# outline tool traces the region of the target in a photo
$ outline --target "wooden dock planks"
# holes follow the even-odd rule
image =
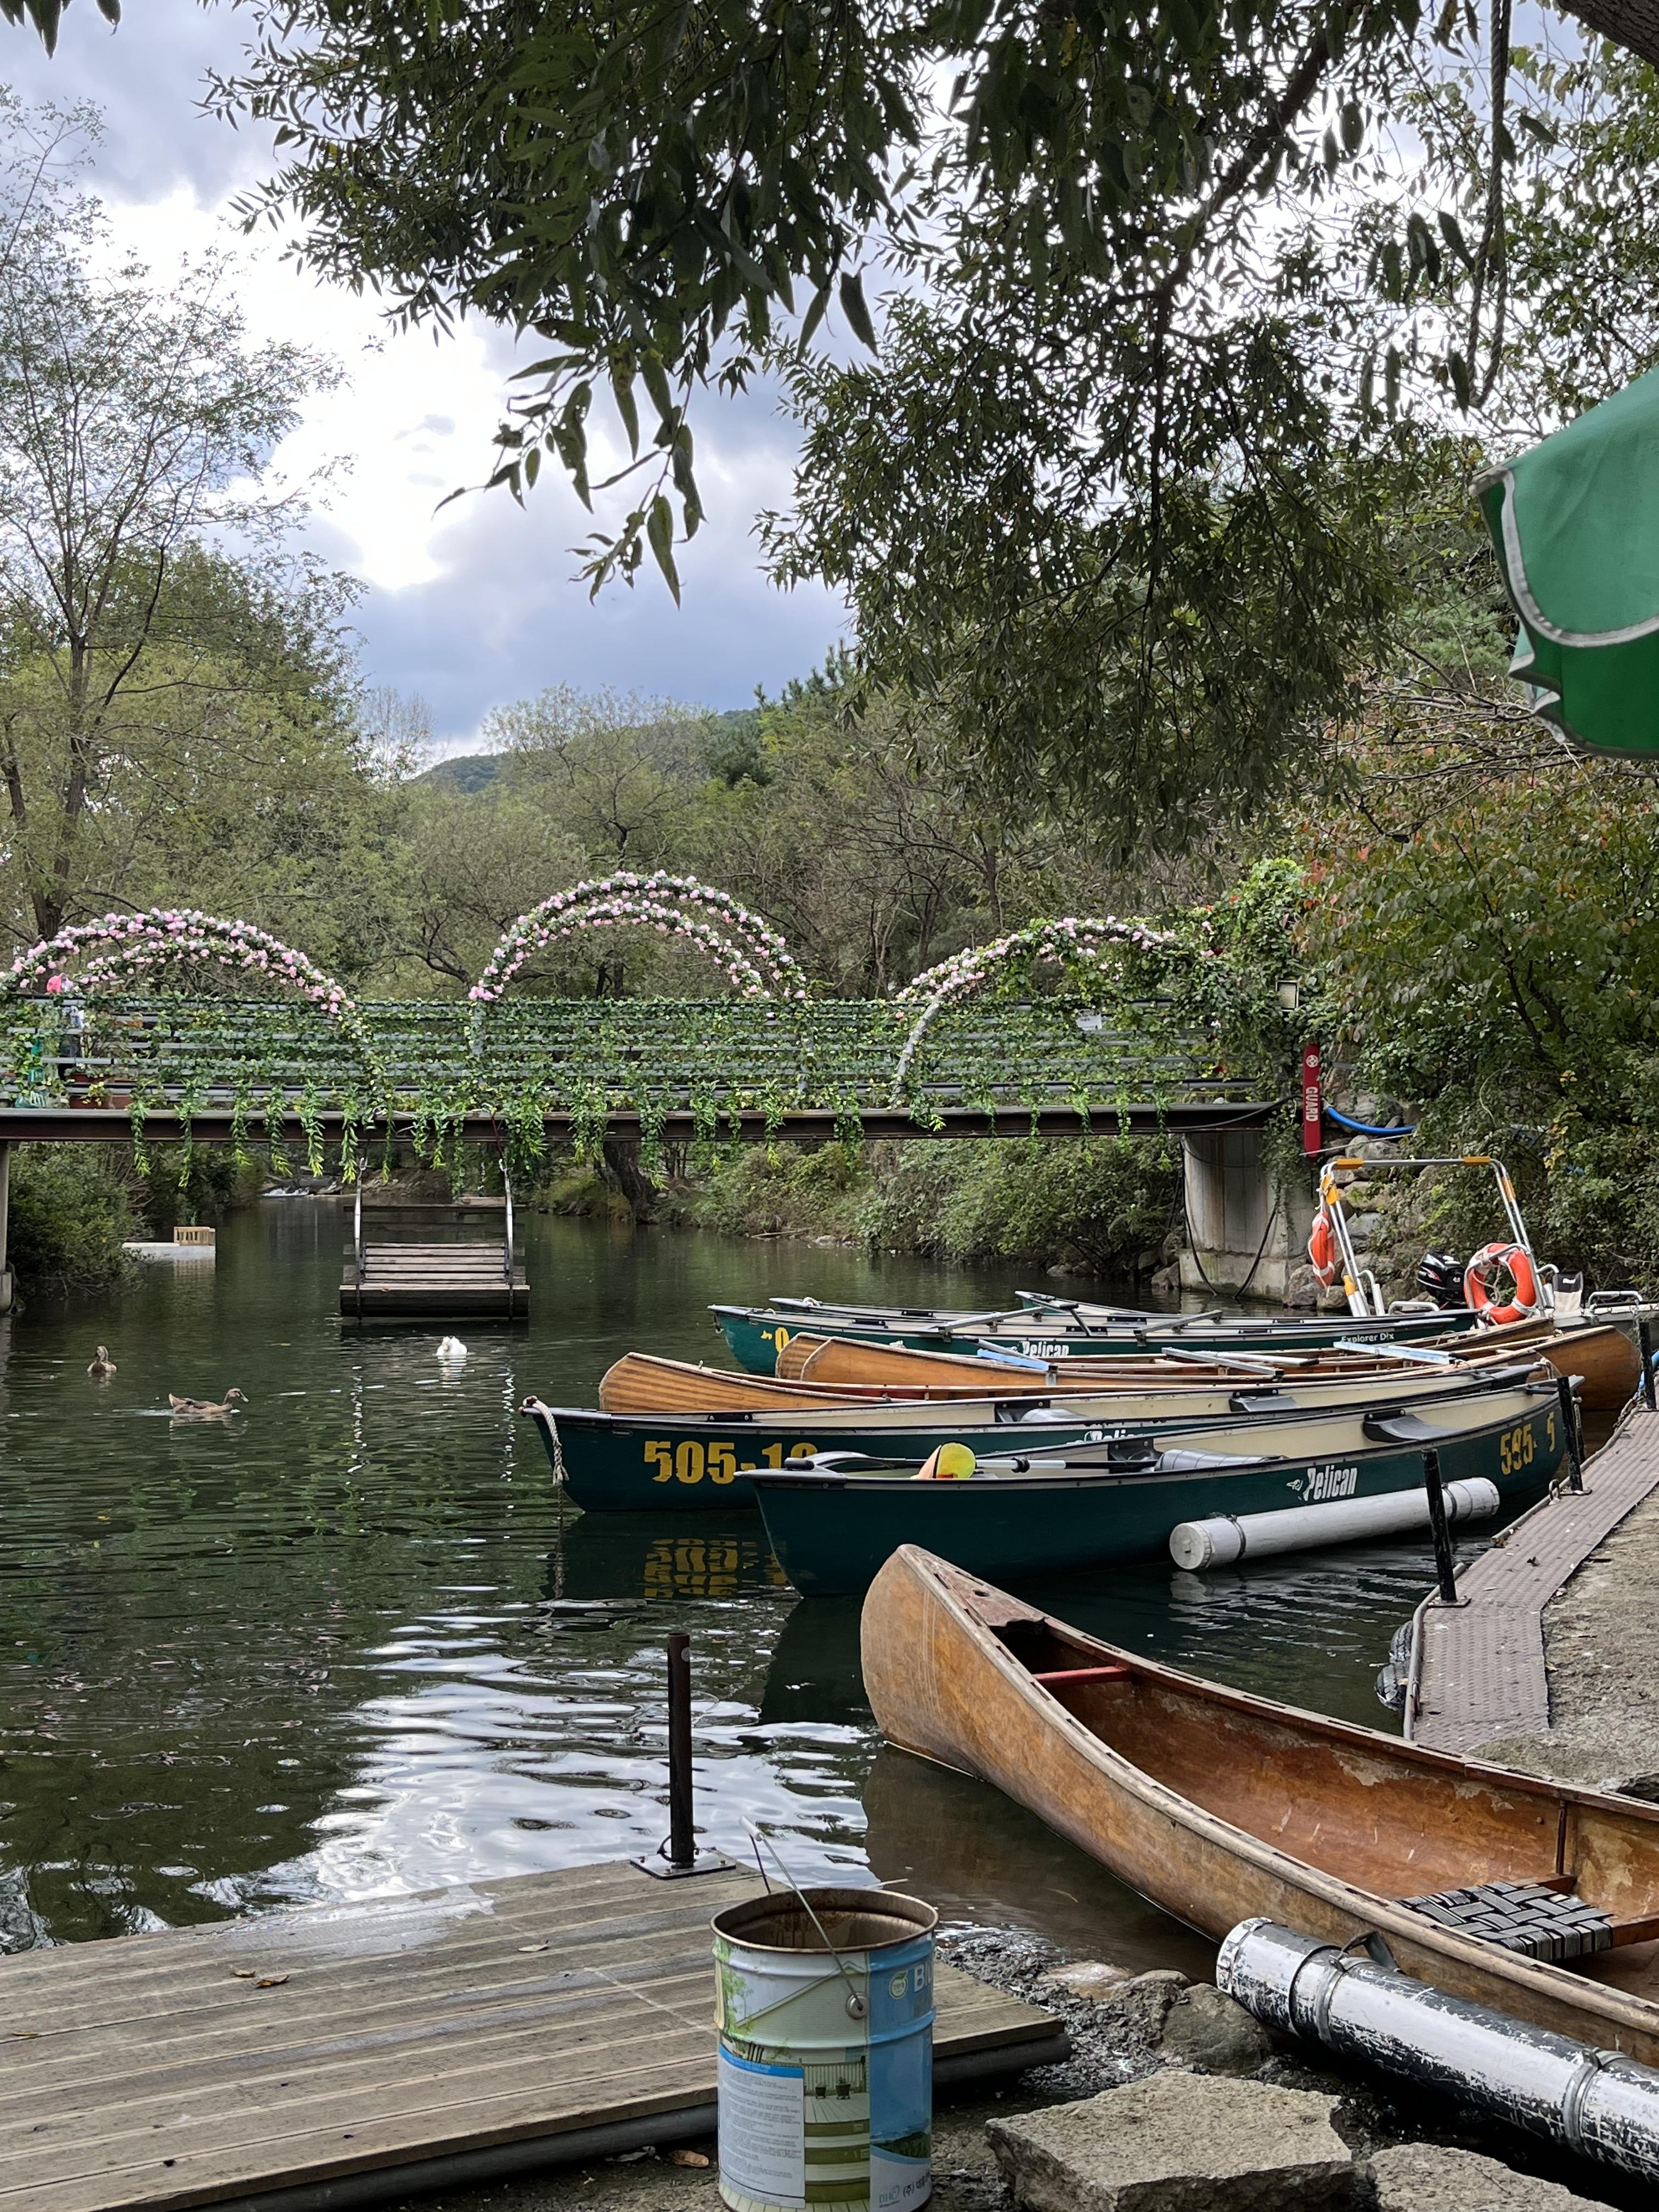
[[[503,2172],[712,2130],[714,2085],[710,1916],[760,1887],[743,1872],[659,1883],[626,1864],[610,1864],[346,1905],[301,1908],[198,1929],[33,1952],[0,1960],[0,2212],[153,2212],[216,2203],[357,2203],[488,2171]],[[940,1966],[936,2056],[939,2075],[1016,2069],[1062,2056],[1065,2038],[1052,2016]]]
[[[524,1319],[529,1313],[529,1291],[524,1267],[515,1264],[508,1275],[503,1245],[475,1240],[426,1244],[403,1243],[364,1245],[361,1271],[355,1258],[346,1260],[340,1294],[341,1314],[360,1318],[427,1316],[489,1316]]]
[[[1544,1734],[1550,1720],[1543,1611],[1579,1566],[1659,1482],[1659,1418],[1638,1402],[1627,1410],[1608,1443],[1585,1462],[1585,1491],[1555,1494],[1520,1517],[1458,1576],[1459,1605],[1448,1607],[1431,1596],[1419,1607],[1415,1620],[1413,1685],[1405,1721],[1407,1737],[1431,1748],[1466,1754],[1488,1741]]]

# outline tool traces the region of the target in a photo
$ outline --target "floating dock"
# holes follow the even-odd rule
[[[1458,1575],[1455,1607],[1431,1595],[1416,1613],[1404,1728],[1408,1739],[1431,1748],[1467,1755],[1483,1745],[1505,1739],[1541,1737],[1550,1728],[1550,1703],[1543,1613],[1581,1565],[1659,1484],[1659,1417],[1639,1401],[1627,1408],[1608,1443],[1585,1461],[1583,1492],[1557,1492],[1516,1520]]]
[[[275,2212],[322,2212],[711,2134],[715,2122],[714,1981],[709,1918],[762,1887],[743,1871],[663,1881],[620,1863],[360,1903],[287,1910],[205,1927],[44,1949],[0,1958],[0,2205],[7,2212],[171,2212],[208,2203]],[[937,1976],[936,2083],[1009,2074],[1066,2056],[1065,2032],[1053,2016],[941,1965]]]

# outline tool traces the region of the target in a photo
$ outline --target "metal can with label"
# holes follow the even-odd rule
[[[713,1921],[717,1971],[720,2196],[733,2212],[910,2212],[930,2197],[935,1910],[921,1901],[873,1889],[781,1890],[727,1909]]]

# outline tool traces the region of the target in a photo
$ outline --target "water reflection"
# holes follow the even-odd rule
[[[528,1224],[537,1314],[530,1327],[468,1326],[464,1367],[436,1361],[441,1326],[357,1330],[336,1317],[342,1225],[335,1208],[291,1200],[230,1223],[211,1267],[155,1269],[94,1308],[0,1323],[0,1944],[9,1948],[211,1918],[280,1900],[352,1896],[572,1864],[655,1849],[666,1826],[665,1632],[692,1633],[699,1818],[708,1840],[737,1856],[747,1820],[763,1820],[802,1875],[914,1877],[957,1917],[1020,1919],[1129,1961],[1182,1958],[1185,1937],[1026,1814],[978,1785],[879,1753],[858,1674],[856,1605],[800,1603],[783,1583],[756,1516],[621,1520],[575,1515],[553,1484],[538,1440],[513,1411],[524,1394],[590,1401],[605,1365],[638,1344],[684,1357],[718,1356],[708,1301],[766,1289],[924,1303],[1006,1303],[1020,1278],[545,1219]],[[1377,1723],[1370,1678],[1426,1577],[1421,1547],[1260,1567],[1202,1583],[1151,1569],[1073,1579],[1037,1594],[1059,1613],[1188,1666]],[[234,1382],[251,1402],[228,1421],[173,1422],[167,1392],[219,1400]],[[118,1371],[98,1384],[84,1370],[101,1340]]]

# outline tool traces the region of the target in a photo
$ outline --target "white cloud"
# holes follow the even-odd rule
[[[203,70],[233,65],[246,19],[187,0],[153,0],[112,35],[88,0],[74,0],[52,63],[26,33],[0,27],[9,80],[26,98],[100,101],[107,128],[94,170],[120,247],[147,260],[162,279],[183,255],[228,247],[237,255],[236,293],[253,337],[295,339],[340,358],[346,385],[305,401],[301,425],[276,457],[284,475],[307,476],[337,456],[348,462],[312,535],[321,550],[370,586],[357,613],[367,679],[425,696],[441,738],[465,741],[490,708],[555,682],[662,692],[720,708],[746,703],[757,684],[773,690],[819,659],[844,626],[840,605],[824,591],[777,594],[759,572],[750,527],[757,510],[787,501],[793,435],[765,390],[733,404],[709,396],[696,418],[700,483],[713,519],[680,556],[684,605],[678,611],[655,573],[590,602],[573,550],[595,526],[556,472],[546,473],[522,510],[500,492],[441,505],[449,491],[484,480],[514,356],[507,333],[471,325],[446,337],[392,328],[375,301],[301,276],[267,238],[246,239],[230,220],[230,202],[264,173],[268,151],[259,134],[234,131],[199,111]]]

